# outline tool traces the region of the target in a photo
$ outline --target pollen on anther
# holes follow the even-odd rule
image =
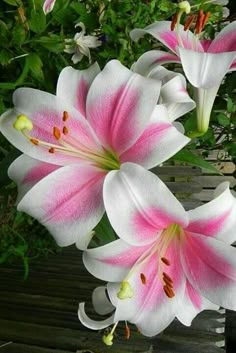
[[[173,281],[171,277],[164,272],[163,273],[163,280],[167,286],[173,288]]]
[[[69,131],[67,127],[65,125],[63,128],[63,134],[66,135],[70,132]]]
[[[142,284],[144,284],[145,285],[147,281],[146,278],[146,276],[142,273],[140,273],[140,277]]]
[[[51,153],[55,153],[55,148],[51,147],[52,148],[49,148],[48,152]]]
[[[39,141],[37,139],[31,138],[30,140],[32,144],[37,145],[35,146],[39,145]]]
[[[66,111],[64,111],[63,114],[63,120],[64,122],[68,120],[69,118],[69,113]]]
[[[171,289],[168,285],[164,285],[166,286],[163,286],[163,289],[165,293],[167,296],[167,297],[172,298],[176,295],[175,294],[172,288]]]
[[[165,265],[170,266],[170,262],[167,258],[163,257],[162,256],[161,260]]]
[[[125,338],[128,340],[130,337],[130,329],[128,325],[127,324],[126,322],[125,327]]]
[[[178,17],[178,13],[174,14],[174,15],[171,22],[171,27],[170,27],[172,32],[173,31],[174,31],[177,21]]]
[[[54,127],[53,130],[53,134],[56,139],[59,140],[61,136],[60,130],[56,127]]]
[[[184,31],[187,31],[190,27],[195,18],[195,15],[191,15],[186,22],[184,26]]]
[[[202,28],[203,30],[211,14],[209,11],[204,15],[204,17],[202,21]]]

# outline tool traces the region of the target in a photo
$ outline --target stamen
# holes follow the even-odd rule
[[[187,31],[190,27],[195,18],[195,15],[191,15],[187,20],[184,26],[184,31]]]
[[[167,258],[163,257],[162,256],[161,260],[165,265],[170,266],[170,262]]]
[[[130,329],[126,321],[125,324],[125,338],[128,340],[130,337]]]
[[[53,130],[53,134],[56,139],[59,140],[61,136],[60,130],[56,127],[54,127]]]
[[[163,288],[164,291],[167,296],[167,297],[172,298],[176,295],[175,294],[171,287],[167,286],[169,285],[164,285]]]
[[[205,15],[202,22],[202,30],[203,30],[211,14],[209,11],[205,14]]]
[[[163,273],[163,280],[167,286],[173,288],[173,281],[169,275],[167,275],[164,271]]]
[[[142,284],[146,285],[146,276],[142,273],[140,273],[140,277]]]
[[[121,281],[120,289],[118,293],[117,292],[117,297],[121,300],[128,299],[132,298],[134,293],[133,294],[133,290],[128,281],[123,281],[122,283]]]
[[[53,154],[54,152],[55,154],[55,149],[56,148],[53,147],[49,148],[48,152]]]
[[[66,135],[70,132],[69,131],[67,127],[65,125],[63,128],[63,134]]]
[[[69,118],[69,113],[66,111],[64,111],[63,114],[63,120],[64,122],[68,120]]]
[[[203,10],[199,10],[199,14],[198,15],[196,24],[195,29],[195,34],[199,34],[201,32],[202,28],[202,26],[203,20],[205,16]]]
[[[32,143],[37,146],[38,144],[39,146],[39,141],[37,139],[33,138],[30,139],[31,143]]]
[[[170,26],[172,32],[173,31],[174,31],[178,18],[178,13],[176,13],[173,17],[171,23],[171,28]]]

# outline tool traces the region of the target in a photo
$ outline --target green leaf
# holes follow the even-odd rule
[[[173,160],[184,162],[191,164],[198,167],[206,169],[207,171],[213,173],[219,174],[223,175],[217,169],[208,162],[206,161],[200,156],[193,153],[188,150],[182,150],[172,157]]]
[[[43,8],[40,8],[35,11],[36,10],[32,10],[31,15],[31,17],[29,21],[29,26],[32,31],[36,33],[40,33],[44,31],[46,28],[46,17],[42,9]]]
[[[15,88],[15,84],[13,83],[7,82],[3,82],[5,83],[0,83],[0,89],[9,90],[14,90]]]
[[[230,121],[229,117],[228,117],[223,113],[221,113],[217,115],[217,120],[220,125],[224,127],[226,127],[230,125]]]
[[[10,165],[20,154],[21,153],[17,150],[14,150],[9,153],[8,154],[0,163],[0,185],[3,186],[9,183],[10,181],[10,180],[7,173],[8,169]]]
[[[11,57],[11,54],[6,50],[4,49],[0,51],[0,64],[3,66],[8,65],[10,61]]]
[[[110,223],[106,214],[105,213],[103,217],[101,220],[94,230],[95,232],[95,237],[96,237],[95,241],[98,240],[99,244],[99,245],[103,245],[112,241],[116,240],[115,232],[114,231]]]
[[[32,74],[37,80],[42,81],[43,81],[44,77],[42,69],[43,63],[39,56],[37,54],[33,53],[32,53],[26,57],[26,59],[28,67]]]
[[[39,39],[38,42],[45,48],[52,52],[57,53],[63,52],[65,45],[61,38],[57,35],[53,34],[49,34],[49,36],[48,37],[44,36]]]
[[[19,1],[15,0],[3,0],[4,2],[10,5],[17,6],[19,6]]]
[[[21,26],[23,25],[19,25],[14,28],[14,30],[12,34],[12,41],[13,45],[15,45],[19,46],[23,44],[25,40],[26,36],[26,34],[25,29]]]
[[[231,113],[235,112],[236,107],[231,98],[229,97],[227,101],[227,110],[230,114]]]

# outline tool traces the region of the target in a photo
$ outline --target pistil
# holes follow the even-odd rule
[[[103,148],[103,152],[92,150],[86,146],[69,134],[69,129],[65,124],[61,130],[56,126],[53,127],[52,134],[57,142],[57,144],[53,143],[49,143],[29,134],[29,132],[33,130],[33,123],[27,116],[23,115],[19,115],[13,125],[15,129],[21,132],[33,145],[47,148],[48,152],[52,154],[58,152],[84,160],[89,161],[93,163],[100,168],[104,170],[114,170],[119,169],[120,165],[119,160],[117,156],[113,151],[109,151]],[[66,122],[69,118],[68,112],[64,111],[62,118],[63,122]]]

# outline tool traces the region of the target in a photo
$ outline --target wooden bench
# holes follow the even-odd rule
[[[87,301],[87,314],[92,315],[90,302],[93,289],[102,282],[92,277],[85,269],[81,261],[81,253],[73,246],[64,249],[61,253],[51,256],[47,259],[42,258],[31,263],[29,276],[27,280],[23,281],[23,271],[20,265],[15,264],[11,266],[1,266],[0,283],[0,353],[107,353],[150,353],[154,352],[161,353],[223,353],[225,344],[224,331],[225,311],[206,311],[200,314],[195,318],[191,327],[185,327],[176,320],[161,334],[151,339],[142,336],[133,327],[129,341],[124,338],[125,333],[124,326],[121,324],[117,331],[117,336],[112,347],[107,347],[101,342],[102,333],[89,330],[82,326],[77,317],[78,302]],[[176,194],[187,209],[198,206],[202,201],[194,196],[200,194],[203,188],[201,184],[203,175],[201,169],[195,167],[175,166],[165,166],[155,168],[155,172],[164,180],[172,191]]]

